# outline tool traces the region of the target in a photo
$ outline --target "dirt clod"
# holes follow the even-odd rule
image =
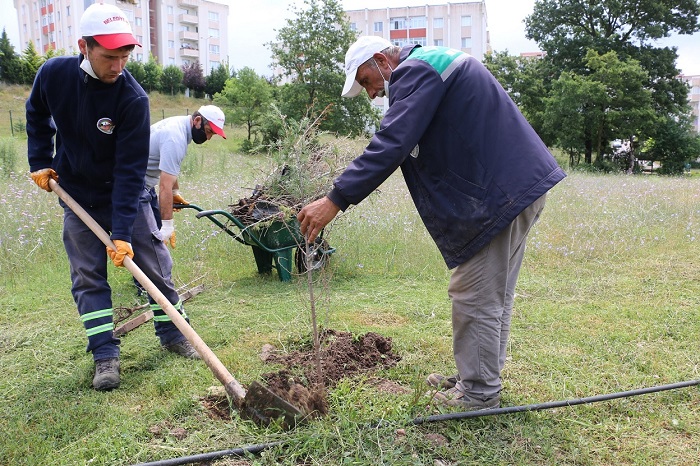
[[[268,345],[262,347],[266,363],[279,364],[283,367],[280,371],[262,374],[260,382],[271,391],[300,409],[307,416],[320,416],[328,413],[326,390],[334,387],[341,379],[360,374],[366,374],[378,369],[393,367],[401,358],[392,351],[392,339],[372,332],[356,337],[350,333],[327,329],[319,334],[322,383],[318,380],[316,356],[312,347],[281,354]],[[212,417],[219,417],[228,406],[225,402],[215,400],[213,395],[203,399],[204,405]],[[392,384],[381,384],[386,390]],[[400,389],[392,386],[389,390]]]

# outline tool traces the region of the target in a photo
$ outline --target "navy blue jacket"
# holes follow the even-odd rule
[[[403,48],[400,55],[400,65],[391,73],[389,91],[390,105],[377,131],[362,155],[355,159],[335,181],[329,198],[343,210],[368,196],[400,166],[418,212],[450,269],[465,262],[488,243],[526,208],[566,176],[544,144],[502,87],[480,61],[460,51],[442,47],[422,47],[411,45]]]
[[[28,158],[31,171],[52,167],[58,173],[60,186],[85,208],[112,208],[111,238],[130,242],[133,224],[137,212],[139,196],[143,186],[149,151],[150,119],[148,96],[126,69],[114,84],[106,84],[87,75],[80,67],[83,55],[68,57],[57,57],[49,60],[38,70],[30,96],[26,103],[26,125],[28,137]]]

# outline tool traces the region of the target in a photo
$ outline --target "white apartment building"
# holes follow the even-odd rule
[[[689,99],[692,110],[694,126],[696,132],[700,133],[700,75],[680,75],[681,79],[687,83],[691,88],[689,92]]]
[[[432,45],[449,47],[462,50],[481,60],[491,49],[490,40],[487,28],[487,17],[485,1],[478,1],[409,7],[367,9],[346,11],[351,27],[362,35],[375,35],[380,36],[399,46],[415,43],[425,46]]]
[[[79,53],[77,42],[80,36],[79,25],[81,15],[87,7],[96,1],[115,5],[123,11],[131,23],[134,34],[143,47],[136,47],[131,58],[146,63],[151,53],[161,65],[188,65],[197,61],[201,64],[205,77],[228,57],[228,42],[227,27],[229,8],[227,0],[13,0],[17,11],[21,49],[24,50],[30,41],[41,55],[51,49],[71,55]]]

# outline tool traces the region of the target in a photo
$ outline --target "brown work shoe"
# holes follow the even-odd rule
[[[100,391],[112,390],[119,387],[120,383],[120,364],[118,358],[109,358],[95,361],[95,373],[92,384],[94,389]]]
[[[431,386],[441,389],[449,389],[455,387],[459,377],[457,374],[453,376],[446,376],[441,374],[435,373],[431,373],[427,378],[427,383]]]
[[[190,343],[189,341],[183,339],[183,341],[169,345],[164,345],[163,348],[168,351],[179,355],[188,359],[201,359],[200,355]]]
[[[486,409],[494,409],[500,407],[500,394],[486,400],[482,400],[473,398],[462,392],[458,388],[454,387],[447,390],[436,392],[433,396],[433,400],[448,406],[457,407],[465,411],[472,411]]]

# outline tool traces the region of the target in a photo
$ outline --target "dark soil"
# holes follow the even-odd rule
[[[328,413],[328,404],[325,391],[334,387],[341,379],[361,374],[368,374],[378,369],[393,367],[401,358],[392,351],[392,339],[372,332],[356,337],[350,333],[330,329],[322,331],[319,337],[320,343],[320,365],[322,374],[319,381],[317,358],[312,346],[286,354],[277,353],[270,345],[266,345],[261,356],[267,363],[282,365],[281,371],[262,374],[260,382],[276,395],[292,404],[308,416],[321,416]],[[224,418],[223,413],[226,405],[212,396],[203,399],[203,404],[212,417]],[[379,387],[388,385],[382,381],[374,383]]]

